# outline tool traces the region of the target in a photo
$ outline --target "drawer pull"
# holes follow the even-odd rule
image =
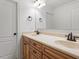
[[[26,45],[26,43],[23,44]]]
[[[33,54],[34,52],[36,55],[37,52],[33,50]]]
[[[38,44],[34,43],[32,44],[35,46]]]

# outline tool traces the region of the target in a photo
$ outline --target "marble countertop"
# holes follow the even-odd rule
[[[78,59],[79,59],[79,41],[76,42],[68,41],[67,38],[54,36],[42,34],[37,35],[33,33],[24,33],[21,35],[26,36],[41,43],[56,49],[60,51],[75,57]]]

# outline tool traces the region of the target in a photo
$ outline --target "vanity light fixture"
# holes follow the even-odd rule
[[[38,0],[35,0],[34,2],[34,6],[37,7],[38,7],[39,3]]]
[[[39,0],[35,0],[34,3],[35,3]]]
[[[42,0],[38,0],[34,1],[34,6],[38,8],[41,8],[45,6],[47,4]]]
[[[41,8],[45,6],[47,4],[43,3],[39,5],[38,8]]]

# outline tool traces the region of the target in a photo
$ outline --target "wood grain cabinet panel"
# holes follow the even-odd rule
[[[29,51],[30,52],[29,42],[31,41],[27,38],[28,37],[23,36],[23,59],[29,59],[30,55]]]
[[[43,59],[51,59],[45,55],[43,55]]]
[[[30,54],[30,59],[40,59],[38,58],[32,54]]]
[[[41,43],[42,42],[38,42],[34,40],[24,36],[23,37],[22,41],[23,39],[23,51],[22,49],[23,53],[23,59],[77,59],[73,57],[58,50],[50,47]]]
[[[22,55],[24,55],[24,59],[29,59],[29,45],[28,44],[24,44],[24,52],[23,50],[24,54]]]
[[[42,44],[39,43],[39,42],[32,40],[30,40],[31,46],[35,48],[40,51],[42,51]]]
[[[27,37],[23,36],[24,43],[25,42],[27,42],[29,45],[30,39]]]
[[[44,46],[44,54],[50,56],[50,58],[59,59],[77,59],[71,56],[61,52],[53,48],[47,47],[49,46]]]
[[[52,57],[45,55],[43,55],[43,59],[56,59],[54,57],[50,58]]]
[[[35,58],[42,59],[42,53],[34,48],[32,46],[30,49],[30,54],[31,54],[35,56],[37,57]],[[30,56],[31,56],[32,55],[30,55]]]

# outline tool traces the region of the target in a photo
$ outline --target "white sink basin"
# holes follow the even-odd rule
[[[58,40],[54,42],[56,42],[56,44],[59,44],[63,46],[68,48],[79,49],[79,44],[78,43],[69,41]]]
[[[47,43],[48,42],[52,43],[53,42],[58,45],[59,45],[69,48],[75,49],[79,49],[79,43],[77,42],[75,42],[64,40],[63,39],[58,37],[45,35],[41,34],[37,35],[36,33],[33,33],[31,34],[30,35],[36,38],[37,39],[41,39],[39,40]],[[49,39],[49,40],[48,41],[48,39]],[[59,40],[60,39],[62,40]]]

